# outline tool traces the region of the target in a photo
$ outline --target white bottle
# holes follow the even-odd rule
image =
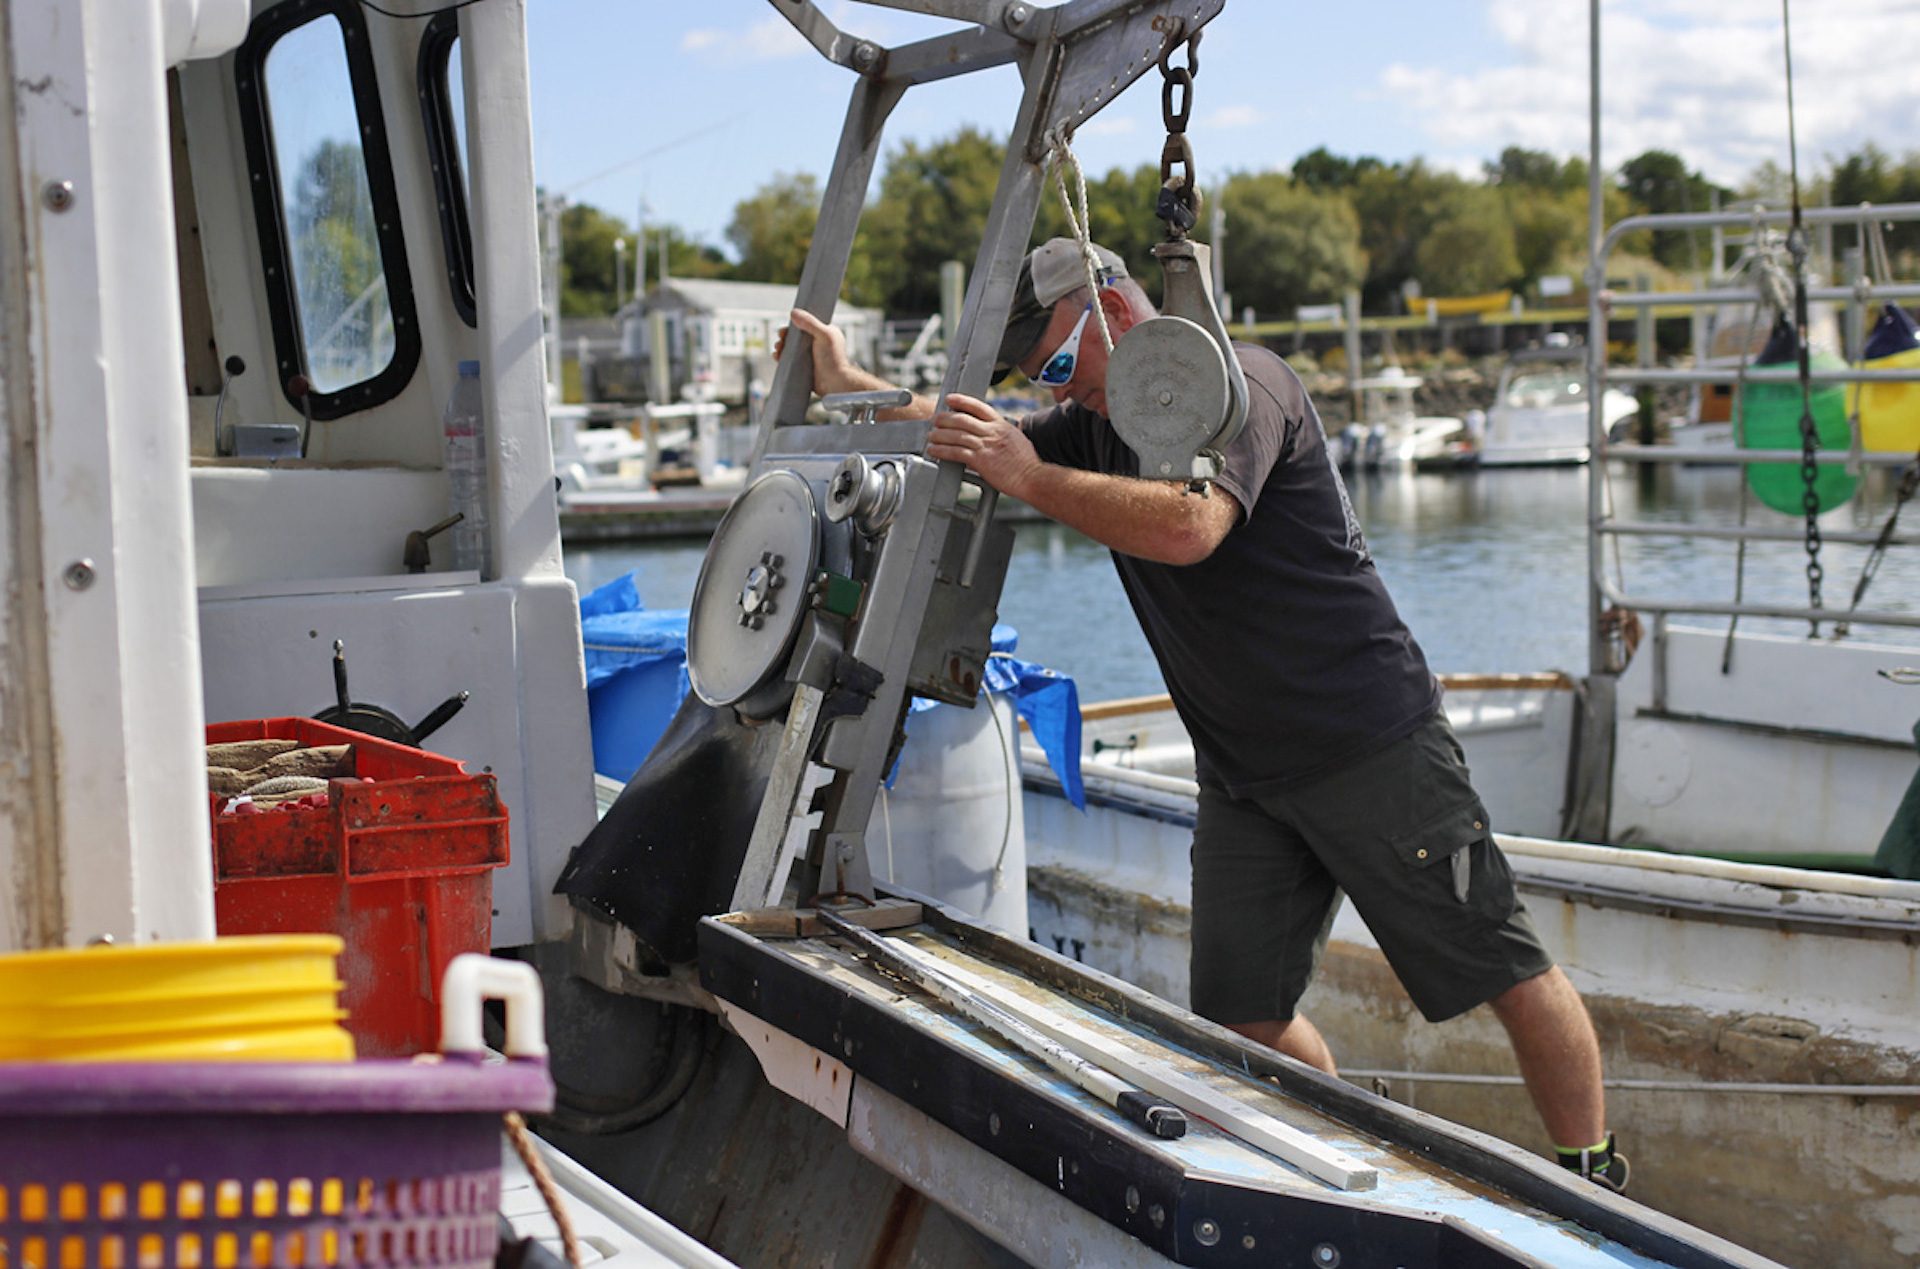
[[[490,572],[488,517],[487,447],[478,361],[462,360],[458,367],[458,378],[443,413],[445,467],[450,483],[450,512],[460,512],[465,517],[448,532],[452,545],[452,566],[455,570],[478,571],[484,579]]]

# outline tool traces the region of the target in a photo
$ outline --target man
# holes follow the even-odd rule
[[[1097,246],[1096,287],[1078,242],[1054,238],[1023,261],[999,361],[1052,391],[1056,406],[1012,423],[975,398],[952,395],[938,413],[923,399],[905,411],[934,416],[927,456],[962,463],[998,490],[1107,545],[1195,747],[1200,789],[1193,849],[1191,1000],[1194,1011],[1331,1074],[1336,1068],[1323,1036],[1296,1008],[1324,948],[1341,892],[1350,896],[1422,1014],[1437,1022],[1489,1002],[1508,1032],[1530,1093],[1564,1165],[1618,1190],[1628,1170],[1606,1128],[1598,1046],[1583,1002],[1536,938],[1440,705],[1440,688],[1377,574],[1312,402],[1286,363],[1262,347],[1235,345],[1251,396],[1248,418],[1208,495],[1189,493],[1185,481],[1146,479],[1106,419],[1107,348],[1098,328],[1101,313],[1115,341],[1155,311],[1118,256]],[[829,393],[887,386],[849,362],[839,332],[796,310],[793,325],[812,335],[816,388]]]

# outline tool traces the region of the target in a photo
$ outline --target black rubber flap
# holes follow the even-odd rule
[[[712,707],[689,694],[652,751],[596,828],[573,852],[555,891],[628,926],[661,963],[682,963],[694,959],[696,924],[702,916],[728,911],[783,728],[777,723],[751,727],[740,724],[732,707]]]

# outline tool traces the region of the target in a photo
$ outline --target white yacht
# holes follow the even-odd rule
[[[1584,349],[1558,334],[1541,347],[1515,353],[1503,371],[1487,421],[1479,461],[1483,467],[1580,464],[1587,462],[1590,454],[1589,423]],[[1638,406],[1633,397],[1611,389],[1603,397],[1602,424],[1609,430],[1632,418]]]

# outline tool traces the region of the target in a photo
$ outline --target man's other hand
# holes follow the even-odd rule
[[[1019,498],[1021,487],[1043,464],[1023,431],[978,399],[954,393],[945,399],[944,407],[935,413],[926,449],[927,456],[936,460],[961,462],[997,490]]]
[[[822,395],[865,390],[871,386],[871,376],[863,374],[850,358],[844,332],[802,309],[796,308],[790,311],[790,324],[777,334],[774,347],[776,362],[784,351],[790,332],[796,329],[809,338],[815,392]]]

